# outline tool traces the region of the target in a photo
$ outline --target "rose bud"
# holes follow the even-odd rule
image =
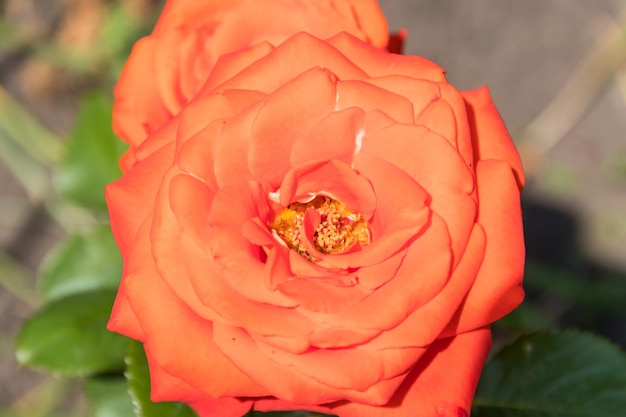
[[[279,43],[297,32],[304,31],[321,38],[327,38],[339,32],[345,31],[379,48],[384,48],[389,40],[387,22],[375,0],[189,0],[168,0],[152,33],[136,43],[124,67],[115,90],[114,119],[114,132],[130,145],[130,150],[120,164],[126,170],[134,161],[132,150],[141,144],[146,136],[161,126],[181,109],[198,92],[216,61],[221,55],[249,47],[262,41]],[[394,35],[394,48],[401,49],[401,39]]]
[[[106,190],[113,232],[125,262],[123,276],[108,328],[143,342],[149,360],[153,401],[185,401],[202,416],[239,417],[250,411],[302,409],[348,417],[468,416],[479,374],[491,345],[490,325],[521,303],[524,250],[519,198],[524,179],[520,158],[486,88],[461,93],[447,83],[441,67],[421,57],[390,54],[343,32],[325,41],[301,32],[275,47],[267,42],[220,58],[197,96],[176,116],[146,138],[135,151],[136,164]]]

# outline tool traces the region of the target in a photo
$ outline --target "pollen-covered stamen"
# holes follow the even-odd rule
[[[357,245],[361,247],[370,243],[370,235],[367,222],[357,213],[348,210],[342,202],[323,196],[318,196],[305,203],[295,202],[291,204],[280,213],[272,222],[269,227],[286,245],[311,261],[315,260],[305,248],[302,224],[307,210],[314,209],[320,216],[320,222],[313,235],[313,244],[318,251],[328,254],[338,254],[346,252]]]

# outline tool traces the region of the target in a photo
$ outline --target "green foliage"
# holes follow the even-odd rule
[[[128,339],[117,334],[110,332],[105,328],[116,292],[109,290],[103,290],[72,295],[55,300],[39,310],[25,322],[18,335],[16,351],[18,362],[23,365],[45,370],[54,374],[69,376],[84,376],[96,373],[123,369],[125,353],[127,349]]]
[[[570,331],[539,333],[524,336],[495,355],[486,365],[477,392],[473,417],[622,417],[626,408],[626,355],[611,343],[592,334]]]
[[[526,265],[525,278],[525,285],[538,289],[543,292],[554,294],[562,298],[585,306],[595,311],[609,311],[614,310],[623,311],[623,307],[626,302],[626,291],[616,291],[616,287],[623,285],[623,276],[609,277],[602,277],[605,279],[590,281],[583,277],[535,262],[528,261]]]
[[[75,234],[68,237],[52,252],[48,255],[40,271],[39,287],[44,296],[49,300],[56,299],[76,293],[104,289],[116,289],[119,285],[122,267],[122,261],[109,227],[100,225],[87,234]]]
[[[135,407],[135,415],[138,417],[193,417],[197,416],[193,410],[184,404],[175,402],[163,402],[155,403],[150,400],[150,385],[149,372],[147,360],[142,344],[137,342],[131,342],[130,348],[126,359],[127,367],[126,375],[129,383],[130,391]]]
[[[85,389],[92,413],[91,417],[117,417],[132,416],[134,412],[131,398],[129,394],[127,381],[120,375],[116,377],[98,377],[88,379],[85,384]]]
[[[94,94],[85,99],[79,111],[77,120],[67,145],[65,154],[56,178],[56,184],[61,194],[66,198],[85,207],[100,211],[105,211],[104,187],[121,175],[118,160],[126,146],[112,132],[112,118],[111,114],[112,102],[110,98],[102,94]]]

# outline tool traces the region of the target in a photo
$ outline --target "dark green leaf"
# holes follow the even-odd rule
[[[542,311],[534,305],[529,302],[523,302],[520,306],[510,313],[496,322],[494,323],[494,327],[517,332],[517,334],[530,331],[549,330],[555,327],[555,318]]]
[[[20,364],[42,369],[57,374],[72,376],[84,376],[100,372],[123,369],[124,359],[128,344],[128,339],[120,335],[110,332],[105,328],[115,295],[115,291],[105,290],[78,294],[55,300],[38,311],[25,322],[17,338],[17,358]]]
[[[88,208],[105,210],[104,191],[105,185],[118,178],[120,174],[118,159],[124,148],[124,144],[112,133],[112,99],[100,94],[87,97],[82,104],[75,126],[69,140],[63,162],[60,166],[56,179],[56,183],[62,195],[71,200]]]
[[[110,230],[109,226],[99,226],[90,233],[85,235],[74,235],[69,237],[48,256],[41,269],[39,285],[41,291],[48,300],[56,299],[77,293],[103,289],[115,289],[119,285],[122,267],[122,260]]]
[[[594,335],[573,331],[556,333],[537,333],[521,337],[516,342],[500,351],[486,364],[474,402],[475,410],[472,417],[624,417],[626,410],[626,355],[611,343]]]
[[[87,397],[89,401],[92,412],[91,417],[121,417],[132,416],[134,407],[128,390],[128,384],[125,378],[121,377],[99,377],[87,379],[85,386]]]
[[[583,305],[596,311],[623,311],[622,307],[626,301],[626,291],[615,291],[616,285],[622,285],[624,276],[604,277],[600,279],[591,281],[580,275],[575,274],[535,262],[528,261],[526,265],[525,272],[525,286],[549,293],[578,304]]]
[[[139,417],[197,417],[196,413],[185,404],[176,402],[161,402],[155,403],[150,400],[150,379],[148,365],[142,343],[132,342],[126,359],[127,367],[127,371],[126,375],[130,386],[130,393],[133,399],[135,406],[135,414]]]

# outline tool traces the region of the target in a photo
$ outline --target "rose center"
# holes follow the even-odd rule
[[[307,202],[294,202],[280,212],[269,226],[273,233],[281,239],[286,245],[311,261],[315,260],[303,243],[304,237],[303,223],[306,211],[313,208],[320,216],[320,222],[313,235],[313,245],[320,252],[327,254],[338,254],[346,252],[358,245],[359,248],[370,243],[370,235],[367,222],[362,218],[360,213],[349,211],[342,202],[323,196],[318,196]]]

